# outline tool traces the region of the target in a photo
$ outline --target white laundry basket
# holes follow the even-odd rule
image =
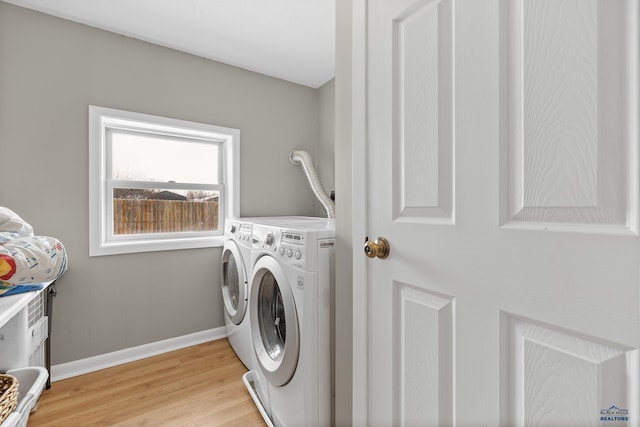
[[[19,383],[18,390],[18,401],[16,409],[0,426],[1,427],[25,427],[30,413],[36,405],[48,378],[48,371],[42,367],[27,367],[7,371],[7,374],[11,375],[17,378]]]

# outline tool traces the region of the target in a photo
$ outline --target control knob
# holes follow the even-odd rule
[[[268,232],[265,237],[264,243],[268,246],[271,246],[273,243],[274,237],[272,233],[270,232]]]

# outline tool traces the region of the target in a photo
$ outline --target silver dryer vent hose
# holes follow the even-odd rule
[[[326,212],[329,219],[335,218],[335,205],[324,189],[317,174],[310,156],[306,151],[299,150],[295,150],[290,153],[290,159],[293,164],[300,165],[304,171],[315,196],[319,200]]]

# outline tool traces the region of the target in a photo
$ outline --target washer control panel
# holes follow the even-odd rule
[[[287,230],[282,233],[281,237],[280,248],[280,255],[289,259],[293,258],[298,261],[302,261],[303,256],[304,238],[304,234],[302,233]]]
[[[303,268],[305,261],[305,233],[299,231],[274,227],[274,228],[253,225],[253,249],[267,250],[275,255],[281,261],[299,268]]]

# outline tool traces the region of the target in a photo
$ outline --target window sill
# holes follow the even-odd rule
[[[220,247],[224,245],[224,236],[214,236],[212,237],[196,237],[180,239],[173,238],[169,239],[139,240],[132,240],[112,242],[104,242],[98,247],[90,247],[89,257],[145,252],[166,251],[175,250],[205,248]]]

